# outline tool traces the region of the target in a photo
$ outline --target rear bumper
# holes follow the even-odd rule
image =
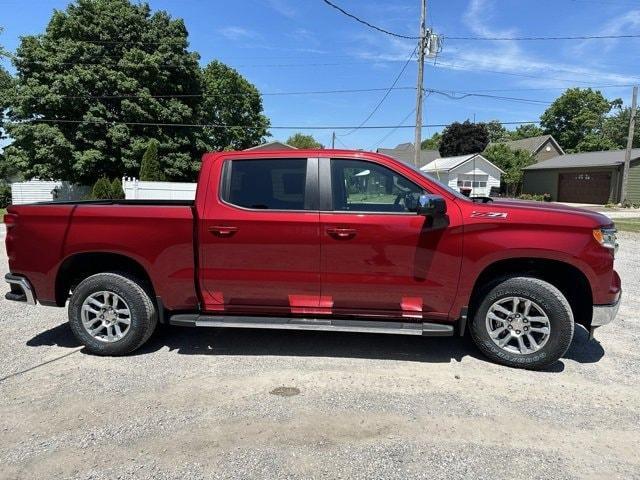
[[[24,277],[19,275],[7,274],[5,277],[5,281],[11,286],[11,291],[6,294],[5,299],[15,301],[24,302],[30,305],[36,305],[36,298],[34,290],[29,281]]]
[[[594,305],[591,325],[593,329],[593,327],[598,327],[606,325],[612,322],[617,314],[621,303],[621,294],[617,300],[614,304],[606,305]]]

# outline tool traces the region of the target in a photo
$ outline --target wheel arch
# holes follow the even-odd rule
[[[56,275],[55,286],[55,300],[57,306],[64,306],[68,298],[70,292],[78,283],[92,275],[105,272],[120,272],[128,274],[143,282],[142,287],[146,289],[154,300],[155,298],[155,289],[150,276],[144,266],[136,260],[128,256],[110,252],[84,252],[70,255],[61,263]]]
[[[469,319],[473,319],[474,313],[485,293],[498,283],[507,278],[517,276],[529,276],[543,280],[553,285],[560,290],[567,299],[572,310],[575,322],[589,329],[591,324],[593,304],[593,296],[590,282],[586,274],[574,265],[560,260],[532,257],[521,257],[499,260],[485,266],[474,282],[469,302]]]

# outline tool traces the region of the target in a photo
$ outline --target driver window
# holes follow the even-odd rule
[[[416,212],[419,197],[426,192],[420,187],[402,176],[383,166],[367,161],[332,159],[331,164],[333,211],[377,212],[390,213]]]

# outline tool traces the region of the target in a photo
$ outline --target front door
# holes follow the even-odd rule
[[[200,278],[206,311],[230,313],[267,313],[282,314],[311,312],[318,308],[320,300],[320,257],[319,216],[317,204],[318,178],[318,159],[293,158],[253,159],[240,157],[236,159],[227,159],[212,169],[213,178],[223,178],[220,183],[210,182],[204,215],[200,220]]]
[[[448,202],[450,227],[439,230],[429,230],[426,218],[416,214],[418,197],[426,191],[423,187],[379,163],[359,160],[321,159],[321,192],[330,191],[330,205],[320,206],[323,210],[320,215],[322,246],[322,297],[335,314],[385,316],[416,318],[441,318],[447,315],[456,293],[461,261],[462,233],[460,214],[455,202]],[[322,193],[321,202],[329,195]]]

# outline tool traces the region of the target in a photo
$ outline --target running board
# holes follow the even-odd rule
[[[348,320],[341,319],[311,318],[265,317],[229,316],[186,314],[178,314],[170,317],[169,323],[177,326],[270,329],[353,332],[435,336],[452,336],[454,332],[454,326],[450,325],[423,322],[419,323],[408,323],[388,321]]]

